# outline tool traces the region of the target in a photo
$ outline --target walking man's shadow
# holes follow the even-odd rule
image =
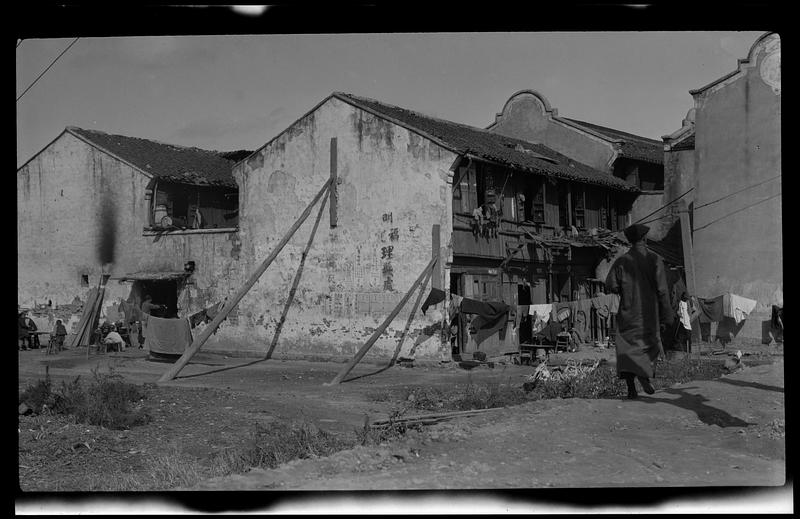
[[[709,399],[701,395],[693,394],[687,392],[683,389],[676,389],[672,388],[661,390],[661,392],[680,396],[675,399],[665,399],[640,396],[639,400],[648,403],[665,403],[673,405],[695,412],[699,420],[708,425],[716,425],[720,427],[745,427],[757,424],[747,422],[741,419],[731,415],[727,412],[705,404]]]

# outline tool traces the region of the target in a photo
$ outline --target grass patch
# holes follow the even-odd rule
[[[625,383],[618,377],[615,368],[601,364],[594,369],[574,376],[558,377],[523,384],[492,382],[473,383],[469,378],[467,384],[442,387],[428,386],[414,386],[396,390],[383,390],[369,395],[373,400],[384,402],[399,402],[399,409],[403,411],[415,410],[437,412],[480,409],[518,405],[533,400],[563,398],[610,399],[623,397],[627,392]],[[715,379],[725,373],[724,363],[708,360],[694,359],[686,357],[678,360],[659,362],[656,368],[656,377],[651,381],[655,389],[660,389],[684,382]]]
[[[216,455],[212,461],[212,472],[216,475],[226,475],[245,472],[255,467],[262,468],[274,468],[284,463],[294,460],[329,456],[336,452],[350,448],[356,445],[355,439],[342,437],[323,430],[307,422],[287,423],[256,424],[250,437],[244,446],[226,450]]]
[[[92,372],[92,377],[86,384],[82,383],[79,376],[69,383],[62,381],[60,387],[54,388],[50,379],[40,380],[26,388],[19,396],[19,404],[26,404],[35,415],[49,412],[74,416],[78,422],[101,426],[111,429],[125,429],[147,423],[150,418],[143,406],[145,394],[138,386],[124,381],[123,377],[109,368],[108,373],[101,373],[96,367]]]

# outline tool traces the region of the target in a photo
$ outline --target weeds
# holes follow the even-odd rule
[[[59,414],[72,415],[79,422],[114,429],[124,429],[147,423],[150,418],[141,405],[145,395],[136,385],[124,382],[123,377],[109,368],[109,373],[100,373],[96,367],[92,372],[92,378],[86,386],[80,382],[80,375],[69,383],[62,381],[61,386],[54,390],[52,383],[49,379],[38,381],[24,390],[19,397],[19,403],[25,403],[36,415],[48,411]]]
[[[257,424],[245,446],[224,451],[212,459],[213,473],[221,475],[245,472],[253,467],[272,468],[293,460],[328,456],[336,452],[355,446],[355,440],[343,438],[320,429],[309,423],[303,422],[294,424],[274,423],[267,425]]]

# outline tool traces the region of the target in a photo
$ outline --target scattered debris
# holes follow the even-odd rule
[[[477,414],[504,409],[504,407],[496,407],[498,408],[480,409],[421,415],[404,418],[391,418],[383,420],[378,420],[369,424],[370,428],[382,428],[402,425],[406,426],[415,425],[429,425],[454,418],[465,416],[471,416]]]
[[[548,367],[547,363],[543,362],[539,364],[533,374],[529,375],[523,385],[523,389],[527,392],[531,391],[540,381],[549,380],[559,380],[580,378],[584,377],[594,371],[604,361],[601,359],[590,361],[592,364],[584,364],[585,361],[578,361],[574,359],[569,359],[565,367],[559,366]]]

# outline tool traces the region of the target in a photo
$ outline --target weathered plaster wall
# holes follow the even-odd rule
[[[693,242],[698,295],[710,297],[729,291],[758,301],[757,312],[767,312],[772,304],[783,304],[783,263],[781,204],[781,179],[766,181],[781,174],[781,108],[780,85],[775,89],[773,58],[766,58],[777,51],[779,65],[780,42],[775,35],[755,46],[743,73],[695,95],[696,121],[696,189]],[[719,202],[703,207],[698,206],[731,195]],[[768,59],[767,66],[761,65]],[[737,194],[733,193],[751,187]]]
[[[663,198],[663,192],[643,192],[637,196],[632,205],[629,213],[630,223],[636,222],[643,218],[645,221],[665,215],[663,212],[652,213],[660,208],[664,205]],[[667,230],[662,230],[661,219],[656,221],[646,223],[650,228],[648,234],[648,238],[653,239],[662,239]]]
[[[553,114],[546,100],[542,97],[531,92],[522,92],[513,96],[506,104],[501,114],[497,116],[495,123],[489,128],[492,132],[524,140],[541,143],[577,161],[604,171],[608,169],[614,154],[612,144],[565,125],[552,119]]]
[[[439,224],[442,247],[449,244],[453,226],[448,208],[452,190],[447,181],[456,155],[407,130],[332,97],[235,168],[234,173],[240,186],[242,249],[244,271],[251,272],[266,258],[330,175],[330,139],[336,136],[338,152],[338,227],[331,229],[327,205],[316,236],[307,258],[295,298],[286,315],[273,356],[306,356],[334,358],[352,356],[395,306],[431,258],[432,225]],[[211,349],[240,348],[263,354],[270,349],[317,212],[317,208],[239,305],[238,317],[227,321],[208,345]],[[426,358],[450,357],[440,342],[441,311],[430,309],[425,317],[418,311],[400,354]],[[414,301],[413,297],[368,354],[373,357],[392,357]]]
[[[140,172],[66,132],[17,172],[18,256],[18,303],[27,307],[52,301],[57,306],[84,300],[90,288],[97,285],[102,270],[98,253],[101,231],[112,227],[114,239],[114,261],[107,272],[113,277],[142,270],[182,270],[185,260],[196,261],[195,283],[190,289],[192,310],[227,293],[227,278],[238,254],[239,245],[237,233],[164,235],[156,241],[154,236],[143,236],[147,212],[145,192],[149,179]],[[107,307],[130,294],[130,285],[112,280],[108,284],[104,302]],[[103,197],[107,197],[109,207],[114,207],[113,215],[103,211]],[[89,275],[89,287],[80,286],[83,273]]]
[[[695,150],[665,151],[664,166],[664,191],[662,199],[662,205],[678,198],[694,186],[695,180]],[[678,210],[680,205],[676,203],[666,208],[663,213],[666,217],[659,221],[660,230],[663,236],[679,218]],[[694,190],[682,197],[687,207],[694,201],[696,194]]]

